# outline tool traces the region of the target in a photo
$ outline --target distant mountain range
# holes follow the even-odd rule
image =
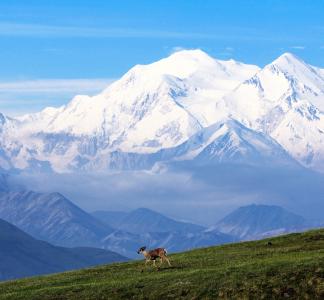
[[[192,248],[203,247],[225,243],[232,242],[236,240],[233,236],[215,231],[211,232],[205,232],[206,227],[184,222],[176,221],[161,214],[146,208],[140,208],[128,213],[99,211],[91,214],[110,226],[114,226],[116,231],[107,236],[103,241],[104,247],[122,254],[128,257],[138,258],[134,250],[144,245],[152,248],[157,247],[166,247],[168,251],[175,252],[192,249]]]
[[[103,247],[112,251],[115,251],[125,256],[132,258],[142,258],[135,252],[139,247],[146,246],[150,249],[153,249],[159,247],[165,247],[169,253],[184,251],[196,248],[207,247],[212,245],[216,245],[234,242],[238,240],[233,236],[215,231],[211,232],[205,232],[205,230],[198,232],[179,232],[175,231],[161,232],[150,232],[139,234],[132,233],[117,230],[106,237],[103,241]]]
[[[157,163],[179,161],[194,161],[204,164],[227,162],[253,164],[299,165],[324,172],[324,70],[310,65],[290,53],[285,53],[263,68],[230,60],[224,61],[215,59],[200,50],[185,50],[173,54],[169,57],[148,65],[137,65],[95,97],[77,96],[69,103],[58,108],[49,107],[39,112],[14,118],[0,115],[0,165],[3,169],[12,170],[71,172],[83,170],[94,171],[98,170],[149,169]]]
[[[9,191],[8,182],[7,184],[7,179],[8,175],[4,172],[4,174],[1,170],[1,167],[0,170],[0,194],[1,192],[5,192]]]
[[[83,268],[100,264],[104,264],[127,260],[125,257],[113,252],[101,249],[80,247],[81,248],[69,248],[57,247],[43,241],[37,240],[9,223],[0,219],[0,280],[5,280],[36,275],[54,273],[69,270]]]
[[[123,257],[140,258],[136,252],[139,247],[145,246],[149,248],[164,247],[170,252],[174,252],[243,240],[252,240],[289,232],[300,231],[319,226],[324,224],[307,221],[303,218],[280,207],[267,205],[251,205],[239,208],[209,228],[190,223],[178,221],[146,208],[140,208],[129,212],[99,211],[89,214],[75,205],[59,193],[46,193],[24,192],[0,192],[0,218],[13,224],[13,226],[2,220],[0,224],[3,228],[1,246],[3,253],[2,257],[8,257],[1,270],[7,270],[1,276],[7,278],[60,271],[78,267],[122,259],[121,256],[112,255],[111,251],[120,253]],[[9,273],[11,261],[15,263],[27,266],[17,267],[17,272]],[[59,246],[78,247],[65,249],[35,239],[35,237]],[[58,263],[52,265],[51,260],[52,256],[59,257]],[[95,247],[105,249],[110,251],[94,249],[88,247]],[[9,258],[9,253],[16,256]],[[34,261],[39,256],[41,261]]]
[[[261,205],[251,205],[239,208],[227,216],[210,228],[190,223],[174,220],[150,209],[140,208],[130,212],[98,211],[90,214],[75,205],[61,194],[57,193],[39,193],[28,191],[24,192],[0,192],[0,217],[18,227],[34,237],[60,246],[71,247],[94,247],[103,248],[114,251],[128,257],[137,258],[136,250],[141,246],[156,247],[160,246],[165,247],[172,251],[182,251],[194,248],[226,243],[239,240],[256,239],[277,234],[307,229],[320,224],[312,223],[297,215],[277,206]]]
[[[112,223],[108,220],[114,220],[114,225],[118,230],[107,236],[104,241],[107,248],[118,252],[130,257],[136,257],[136,255],[128,251],[140,245],[148,245],[152,247],[164,246],[171,251],[176,251],[232,242],[240,240],[254,240],[286,233],[302,231],[312,228],[320,227],[324,225],[322,222],[310,221],[279,206],[271,205],[260,205],[252,204],[237,209],[209,228],[192,224],[175,221],[149,209],[141,208],[128,213],[124,212],[98,211],[91,214],[112,227]]]
[[[204,233],[205,228],[194,224],[176,221],[151,210],[143,208],[138,209],[129,213],[117,212],[97,212],[92,215],[82,210],[62,195],[58,193],[38,193],[30,191],[23,192],[12,192],[0,193],[0,217],[18,227],[34,237],[60,246],[71,247],[97,247],[111,250],[131,258],[138,258],[136,251],[142,246],[156,247],[161,246],[166,247],[171,251],[181,251],[199,247],[214,245],[234,241],[235,237],[215,231],[211,233]]]
[[[92,212],[91,215],[96,218],[110,227],[117,228],[118,226],[121,222],[128,214],[127,212],[121,211],[94,211],[96,212]]]

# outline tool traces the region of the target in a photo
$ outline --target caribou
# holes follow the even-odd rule
[[[167,256],[167,252],[166,249],[162,248],[157,248],[153,250],[146,250],[146,247],[141,247],[137,252],[138,254],[142,254],[144,256],[145,260],[145,266],[151,261],[153,262],[153,266],[156,267],[156,259],[160,259],[160,266],[162,265],[165,260],[171,268],[171,264]]]

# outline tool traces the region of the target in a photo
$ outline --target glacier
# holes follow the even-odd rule
[[[264,68],[231,60],[225,61],[213,58],[201,50],[182,50],[149,65],[136,65],[118,80],[111,84],[96,96],[77,95],[67,104],[57,108],[49,107],[39,112],[13,118],[0,114],[0,168],[6,170],[23,170],[65,173],[64,172],[155,169],[157,165],[184,162],[203,164],[234,162],[252,165],[259,164],[297,165],[324,172],[324,70],[310,65],[290,53],[285,53]]]

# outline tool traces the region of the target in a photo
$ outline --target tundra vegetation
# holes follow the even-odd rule
[[[206,248],[170,255],[171,267],[165,264],[158,270],[152,266],[143,272],[143,261],[137,261],[99,266],[99,267],[68,272],[53,275],[28,278],[20,280],[4,282],[0,284],[0,299],[31,299],[35,300],[58,299],[186,299],[276,299],[284,298],[295,299],[324,299],[324,229],[301,232],[264,240],[236,243]]]

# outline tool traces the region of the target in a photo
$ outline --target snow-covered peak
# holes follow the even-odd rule
[[[276,76],[285,77],[286,81],[289,82],[292,88],[298,88],[307,92],[311,92],[314,94],[319,93],[323,93],[324,89],[323,87],[324,81],[319,71],[306,63],[301,59],[294,55],[290,53],[285,53],[264,68],[263,73],[269,72]]]
[[[224,97],[221,103],[220,108],[224,110],[226,108],[231,117],[241,122],[246,126],[253,129],[267,133],[284,147],[292,156],[305,165],[315,167],[320,164],[324,157],[324,153],[322,145],[324,140],[324,81],[318,69],[307,64],[292,54],[286,53],[265,67],[252,77],[241,84],[235,89]]]
[[[225,61],[216,59],[210,56],[202,50],[184,50],[175,53],[164,59],[150,65],[149,66],[164,74],[169,74],[183,79],[192,76],[196,73],[205,73],[206,77],[212,75],[219,79],[223,79],[231,77],[236,77],[245,76],[243,73],[249,72],[249,76],[256,72],[260,69],[256,66],[239,63],[233,60]],[[243,71],[244,67],[247,69]],[[231,78],[235,80],[237,78]]]
[[[249,164],[252,165],[262,164],[263,165],[268,163],[294,166],[298,165],[276,141],[264,134],[250,129],[235,120],[229,119],[225,119],[221,121],[201,130],[191,137],[184,143],[174,148],[165,150],[162,154],[162,157],[167,158],[171,157],[176,161],[193,161],[199,164],[224,163],[224,162]]]
[[[182,50],[174,53],[168,57],[146,66],[147,69],[153,70],[161,74],[169,74],[183,79],[188,77],[200,69],[211,69],[218,65],[216,60],[211,57],[206,53],[200,50]]]
[[[305,64],[303,60],[300,59],[300,58],[293,54],[289,52],[286,52],[281,55],[276,59],[272,62],[272,64],[285,65],[283,64],[290,65],[295,65],[299,63]]]
[[[214,160],[230,159],[234,157],[265,158],[280,156],[285,156],[274,143],[273,138],[298,161],[313,167],[322,160],[324,166],[324,116],[324,70],[308,65],[291,53],[286,53],[262,69],[232,60],[218,60],[199,50],[184,50],[172,54],[168,57],[147,65],[137,65],[99,94],[92,97],[84,95],[75,96],[69,103],[58,108],[46,108],[40,112],[26,115],[5,123],[0,136],[0,144],[4,150],[3,159],[12,159],[16,168],[26,168],[34,161],[49,164],[55,170],[64,171],[70,168],[75,169],[79,166],[106,166],[113,163],[108,162],[111,153],[132,153],[138,155],[156,154],[168,148],[177,158],[180,152],[195,156],[205,150],[207,160],[212,156]],[[175,153],[171,151],[179,146]],[[0,124],[5,119],[0,117]],[[271,136],[269,141],[267,135]]]
[[[209,65],[209,66],[214,63],[215,59],[213,58],[205,52],[199,49],[196,49],[192,50],[183,50],[172,53],[169,57],[162,59],[154,64],[156,64],[161,65],[175,63],[179,64],[182,63],[191,63],[197,65],[195,66]]]
[[[106,93],[118,86],[122,85],[126,86],[130,86],[142,80],[150,84],[156,84],[157,79],[158,81],[169,76],[176,77],[180,79],[188,78],[193,74],[200,70],[202,71],[211,70],[219,68],[223,68],[217,61],[201,50],[184,50],[172,54],[168,57],[146,65],[136,65],[132,68],[118,81],[104,91]]]
[[[169,58],[184,57],[191,59],[203,61],[207,61],[213,58],[209,55],[207,53],[200,49],[182,49],[184,50],[176,51],[169,56]]]
[[[101,93],[95,97],[83,96],[75,96],[70,103],[57,109],[48,108],[39,113],[27,115],[20,118],[27,128],[42,127],[41,131],[51,133],[67,133],[75,135],[86,135],[93,134],[103,136],[110,136],[115,145],[120,145],[124,149],[136,144],[140,146],[144,141],[139,141],[139,136],[147,138],[164,147],[173,146],[187,138],[203,125],[209,125],[214,122],[214,109],[210,109],[221,96],[257,71],[259,67],[242,64],[234,61],[219,61],[200,50],[183,50],[175,53],[166,58],[148,65],[137,65],[127,72],[123,77],[112,84]],[[160,139],[172,123],[174,128],[178,126],[182,133],[175,133],[173,129],[168,129],[174,138]],[[196,106],[200,106],[205,105],[210,114],[201,118],[200,113],[196,111]],[[127,134],[129,141],[124,141]],[[158,141],[155,135],[159,136]]]
[[[279,110],[285,113],[291,109],[297,109],[303,103],[309,103],[310,111],[316,111],[310,106],[314,106],[321,111],[324,111],[324,81],[317,69],[307,64],[303,61],[290,53],[285,53],[271,63],[267,65],[253,76],[239,85],[236,89],[225,96],[223,105],[227,106],[232,115],[247,125],[251,126],[260,120],[271,112],[271,115]]]
[[[232,60],[225,61],[216,59],[210,56],[202,50],[183,50],[173,53],[168,57],[147,65],[136,65],[125,74],[115,85],[121,85],[119,84],[130,85],[136,83],[144,78],[145,82],[151,83],[169,76],[178,78],[182,80],[193,78],[199,78],[201,84],[204,81],[229,79],[238,81],[241,81],[255,74],[259,69],[259,67],[252,65],[248,65]],[[113,85],[106,90],[107,92],[113,89]]]

